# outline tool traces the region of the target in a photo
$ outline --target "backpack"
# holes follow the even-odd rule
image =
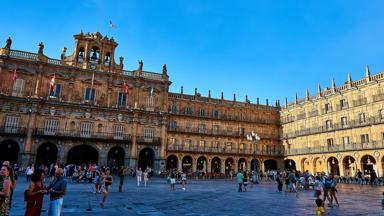
[[[326,179],[325,182],[325,188],[331,188],[332,184],[332,181],[330,179]]]

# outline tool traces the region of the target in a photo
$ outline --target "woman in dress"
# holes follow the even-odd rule
[[[102,187],[103,193],[103,199],[101,205],[102,208],[104,208],[106,199],[108,195],[110,187],[111,186],[113,182],[113,178],[110,174],[110,170],[108,168],[105,173],[105,175],[103,175],[103,183]]]
[[[4,184],[0,185],[0,216],[8,216],[9,214],[9,207],[11,187],[12,184],[9,175],[9,167],[3,165],[1,169],[1,170],[0,174],[3,179],[3,183]]]
[[[44,190],[44,177],[45,179],[44,171],[40,169],[33,174],[31,178],[32,181],[27,191],[27,204],[26,209],[25,216],[40,216],[43,202],[43,197],[46,192],[46,190]]]

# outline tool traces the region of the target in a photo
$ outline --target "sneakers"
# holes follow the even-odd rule
[[[185,188],[181,188],[185,191],[187,189]]]

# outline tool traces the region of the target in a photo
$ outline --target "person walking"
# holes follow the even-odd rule
[[[62,168],[58,168],[55,172],[55,178],[51,184],[47,187],[47,190],[50,195],[50,203],[48,212],[48,216],[60,216],[63,203],[63,196],[65,195],[67,186],[67,182],[65,178],[63,176],[63,170]]]
[[[137,171],[136,169],[137,184],[138,188],[139,187],[142,180],[142,170],[140,167]]]
[[[9,177],[11,181],[11,185],[10,198],[9,202],[10,208],[11,210],[12,206],[12,201],[14,190],[16,186],[18,178],[18,176],[14,169],[13,168],[10,163],[10,161],[4,161],[2,165],[5,166],[7,166],[9,170]]]
[[[124,183],[125,170],[124,166],[121,166],[118,172],[119,182],[119,192],[122,192],[123,183]]]
[[[172,170],[170,174],[170,176],[171,190],[173,191],[175,190],[176,176],[176,171],[174,170]]]
[[[336,187],[337,183],[336,180],[335,180],[333,175],[330,175],[331,186],[330,191],[330,205],[333,206],[333,199],[335,200],[336,204],[335,206],[339,207],[338,198],[337,200],[336,194],[337,190]]]
[[[149,174],[148,170],[145,170],[143,174],[144,186],[145,187],[147,187],[147,185],[149,178]]]
[[[242,192],[243,178],[244,178],[243,174],[239,171],[236,176],[237,182],[239,186],[238,188],[238,192]]]
[[[181,174],[182,188],[184,190],[186,190],[186,186],[187,176],[185,172],[182,172]]]
[[[101,205],[101,208],[104,208],[105,206],[105,202],[109,192],[110,188],[110,186],[111,186],[113,182],[113,178],[110,173],[110,171],[111,170],[107,169],[104,176],[103,184],[102,189],[103,187],[103,197]]]
[[[11,186],[12,184],[9,175],[9,167],[3,165],[1,169],[0,176],[1,174],[2,180],[2,185],[0,185],[0,216],[8,216],[9,214],[9,203],[11,190]]]
[[[243,192],[246,192],[247,190],[248,180],[248,176],[246,171],[244,171],[243,174]]]
[[[278,192],[282,192],[283,183],[282,178],[280,173],[277,173],[276,182],[277,180],[277,186]]]
[[[28,216],[40,216],[43,202],[43,197],[46,192],[47,192],[44,188],[44,179],[45,177],[43,169],[39,169],[32,175],[31,179],[32,181],[27,190],[26,197],[27,204],[26,207],[25,215]]]
[[[31,181],[31,177],[34,171],[34,169],[31,163],[27,168],[26,171],[26,181],[29,183]]]

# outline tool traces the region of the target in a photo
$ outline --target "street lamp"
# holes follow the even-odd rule
[[[253,156],[254,164],[253,179],[254,183],[258,184],[257,177],[256,160],[256,149],[257,141],[261,140],[260,139],[260,136],[253,131],[252,130],[251,134],[247,134],[246,137],[248,141],[252,141],[254,146]]]

